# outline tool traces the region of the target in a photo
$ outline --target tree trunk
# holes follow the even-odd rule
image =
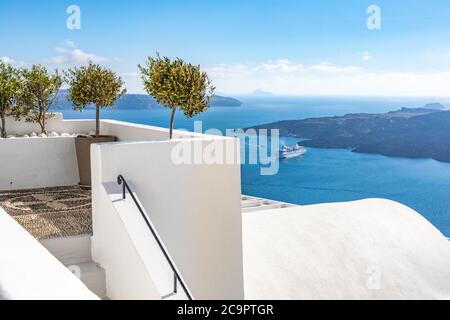
[[[42,113],[40,121],[41,131],[42,134],[47,134],[47,131],[45,127],[46,113],[44,113],[46,112]]]
[[[1,125],[0,132],[1,130],[0,134],[2,138],[6,138],[5,117],[5,115],[3,114],[1,114]]]
[[[170,139],[172,139],[173,135],[173,127],[174,119],[176,108],[177,107],[173,107],[172,110],[171,118],[170,123]]]
[[[99,136],[100,134],[100,110],[99,106],[96,106],[96,136]]]

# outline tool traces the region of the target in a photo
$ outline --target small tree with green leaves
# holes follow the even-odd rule
[[[88,66],[76,67],[65,72],[66,80],[69,85],[69,99],[73,102],[73,109],[82,111],[88,104],[94,104],[96,108],[96,136],[100,136],[100,109],[107,107],[113,107],[117,100],[126,94],[126,89],[123,89],[124,81],[111,70],[96,64],[89,62]]]
[[[0,116],[1,120],[0,131],[0,136],[5,139],[7,135],[6,130],[6,116],[16,116],[17,109],[17,100],[20,90],[20,83],[18,74],[18,70],[6,63],[0,60]]]
[[[22,89],[19,96],[20,106],[20,115],[22,115],[27,122],[34,122],[39,124],[41,129],[41,133],[46,134],[46,120],[52,116],[48,112],[50,108],[56,99],[63,82],[62,78],[56,69],[55,74],[50,74],[46,68],[40,65],[33,65],[31,69],[22,69],[20,73],[21,75]]]
[[[209,106],[215,90],[211,83],[206,72],[201,71],[200,66],[196,66],[186,62],[178,58],[173,61],[166,57],[161,57],[158,53],[155,57],[148,57],[145,67],[139,65],[145,89],[152,96],[161,104],[172,110],[170,122],[170,139],[172,139],[173,133],[173,126],[175,113],[177,108],[181,109],[186,117],[190,118],[206,110]]]

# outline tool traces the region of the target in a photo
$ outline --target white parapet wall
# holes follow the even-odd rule
[[[132,186],[156,228],[195,299],[243,299],[242,228],[240,201],[240,165],[238,160],[225,164],[177,164],[172,157],[183,147],[209,152],[215,143],[231,146],[235,157],[239,159],[239,141],[236,139],[194,135],[194,138],[157,141],[99,144],[93,145],[91,160],[93,175],[93,225],[94,235],[92,241],[93,259],[106,268],[108,296],[113,299],[136,295],[132,287],[124,285],[123,278],[128,277],[128,282],[141,284],[139,299],[154,299],[154,285],[151,280],[145,285],[148,274],[142,274],[142,262],[138,259],[134,248],[129,245],[130,239],[124,236],[125,227],[119,223],[119,219],[111,206],[104,184],[115,183],[119,174],[123,175]],[[155,130],[159,132],[147,133],[158,138],[166,136],[165,130],[147,127],[140,130]],[[119,260],[128,262],[118,265],[113,262]],[[149,231],[147,241],[154,241]],[[116,245],[117,239],[121,239],[121,243]],[[151,270],[146,271],[153,277]],[[135,210],[128,214],[137,214]]]
[[[76,185],[79,181],[74,141],[72,137],[58,137],[56,138],[31,138],[1,139],[0,142],[0,190],[11,190],[32,188]]]
[[[4,139],[0,139],[0,190],[25,189],[29,188],[48,187],[75,185],[79,182],[79,177],[75,150],[74,137],[53,137],[43,138],[39,137],[29,138],[23,138],[24,135],[29,135],[33,132],[39,134],[40,130],[37,124],[20,121],[16,121],[12,118],[6,118],[6,128],[9,135],[15,136],[18,138]],[[55,132],[59,135],[63,133],[71,134],[82,133],[87,133],[93,130],[95,126],[95,121],[89,120],[63,120],[62,114],[55,114],[52,118],[48,120],[47,127],[48,132]]]
[[[25,135],[29,136],[33,133],[40,134],[39,124],[17,121],[10,117],[6,117],[6,126],[8,134],[15,138],[0,139],[0,162],[1,166],[0,175],[0,190],[6,190],[75,185],[79,183],[79,178],[75,148],[74,137],[53,137],[43,138],[39,137],[29,138],[24,138]],[[140,141],[154,139],[167,139],[169,133],[167,129],[135,124],[112,120],[101,120],[101,133],[107,135],[115,135],[119,141]],[[61,113],[56,113],[47,122],[47,130],[49,134],[54,132],[60,135],[64,133],[69,135],[82,134],[87,134],[95,129],[95,120],[64,120]],[[175,137],[192,137],[201,135],[194,133],[187,133],[180,131],[175,131]]]
[[[130,141],[161,140],[167,140],[169,136],[169,129],[146,125],[138,124],[133,124],[126,122],[114,120],[103,120],[101,123],[101,130],[102,134],[116,136],[119,141]],[[173,135],[174,139],[181,138],[195,138],[193,137],[201,138],[205,136],[200,133],[190,132],[178,130],[174,130]]]
[[[82,133],[86,134],[95,129],[95,120],[64,120],[62,113],[53,113],[51,117],[47,120],[46,124],[46,128],[49,133],[54,131],[60,133]],[[18,121],[11,117],[6,117],[6,127],[7,135],[13,135],[17,136],[28,135],[33,132],[40,135],[41,131],[40,126],[36,123],[25,122],[24,120]]]

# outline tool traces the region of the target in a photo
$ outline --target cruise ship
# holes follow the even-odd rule
[[[302,156],[303,155],[306,153],[306,148],[303,147],[297,144],[296,146],[292,148],[288,147],[285,145],[281,145],[279,153],[279,159],[289,159]]]

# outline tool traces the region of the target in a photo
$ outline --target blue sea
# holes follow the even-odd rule
[[[450,237],[450,163],[444,163],[429,159],[416,159],[394,158],[375,155],[353,153],[349,150],[323,149],[308,148],[307,153],[302,157],[281,161],[278,174],[271,176],[261,176],[259,166],[246,164],[242,166],[242,193],[262,197],[299,204],[312,204],[328,202],[338,202],[369,198],[385,198],[400,202],[418,211],[446,235]],[[304,98],[282,97],[268,97],[264,98],[239,98],[245,103],[240,107],[215,107],[192,119],[185,119],[181,111],[177,113],[174,127],[193,130],[194,121],[202,120],[203,129],[216,128],[221,130],[247,127],[280,120],[301,119],[312,117],[337,116],[352,113],[366,112],[371,113],[392,111],[404,107],[420,107],[427,103],[440,102],[450,107],[450,99],[414,98],[326,98],[312,97]],[[167,127],[170,115],[168,110],[125,110],[103,109],[101,118]],[[66,119],[83,118],[95,118],[94,110],[88,110],[82,113],[73,111],[62,110]],[[299,139],[286,137],[282,137],[281,142],[289,146],[294,146]]]

